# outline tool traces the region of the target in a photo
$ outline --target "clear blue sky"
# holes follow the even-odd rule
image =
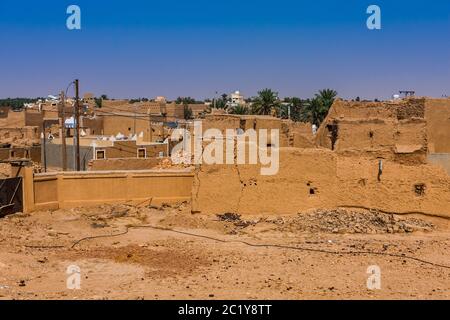
[[[139,0],[117,1],[108,0],[32,1],[0,0],[0,71],[0,97],[39,96],[58,93],[74,78],[79,78],[82,92],[104,93],[116,98],[165,96],[172,98],[179,96],[192,96],[200,99],[240,89],[246,96],[254,96],[259,89],[268,87],[278,91],[281,96],[310,97],[319,89],[328,87],[336,89],[343,98],[387,98],[400,89],[415,89],[418,94],[439,97],[445,94],[450,95],[450,0],[397,0],[393,1],[337,0],[276,0],[193,0],[189,1],[161,0]],[[80,5],[82,12],[82,31],[69,31],[66,27],[66,8],[71,4]],[[382,31],[371,31],[366,28],[366,9],[371,4],[378,4],[382,10]]]

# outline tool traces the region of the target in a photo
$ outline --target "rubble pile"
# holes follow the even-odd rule
[[[415,218],[409,217],[403,217],[391,214],[387,214],[376,211],[369,211],[361,212],[341,209],[331,210],[324,210],[320,209],[313,212],[307,213],[300,213],[294,218],[288,219],[278,218],[270,222],[278,225],[282,229],[295,229],[299,231],[350,234],[360,233],[365,234],[405,233],[410,233],[416,231],[430,231],[434,229],[434,225],[432,223]]]

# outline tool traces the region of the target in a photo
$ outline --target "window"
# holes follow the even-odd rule
[[[138,158],[146,158],[147,154],[146,156],[147,150],[144,148],[139,148],[137,154]]]
[[[105,150],[96,150],[96,159],[105,159],[106,157]]]
[[[10,158],[16,158],[16,152],[12,150],[10,152]]]

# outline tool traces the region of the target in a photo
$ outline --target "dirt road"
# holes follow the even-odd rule
[[[154,207],[137,208],[124,205],[40,212],[29,215],[18,214],[0,220],[0,299],[428,299],[450,299],[450,221],[419,217],[396,217],[382,214],[341,211],[318,211],[291,217],[244,217],[228,214],[219,217],[191,215],[187,204],[179,206],[158,208]],[[378,266],[381,271],[381,290],[371,290],[367,288],[369,266]],[[71,265],[79,269],[80,289],[68,289],[67,280],[74,275]]]

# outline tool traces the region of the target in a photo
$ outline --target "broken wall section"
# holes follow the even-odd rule
[[[284,120],[270,116],[248,115],[234,115],[224,114],[222,115],[207,115],[202,123],[203,131],[204,132],[209,129],[218,129],[225,135],[227,129],[232,129],[241,131],[246,131],[252,129],[257,131],[261,129],[265,129],[269,130],[276,129],[280,131],[280,147],[287,147],[310,148],[315,147],[311,124],[309,123],[300,123],[289,120]]]
[[[340,156],[330,150],[283,148],[280,151],[280,170],[276,176],[261,176],[259,165],[241,165],[237,166],[215,165],[202,165],[196,173],[192,195],[192,211],[208,214],[222,214],[228,212],[243,214],[295,214],[316,208],[331,209],[346,206],[362,207],[396,213],[420,213],[450,218],[450,179],[442,168],[425,165],[415,166],[405,166],[392,161],[385,161],[382,175],[378,181],[378,159],[360,159],[356,162],[354,158]]]
[[[327,117],[319,129],[316,141],[317,146],[333,150],[342,155],[372,158],[380,158],[397,162],[407,165],[414,165],[426,163],[427,147],[427,123],[424,117],[425,113],[425,99],[409,99],[404,101],[392,102],[354,102],[338,100],[334,103]]]

